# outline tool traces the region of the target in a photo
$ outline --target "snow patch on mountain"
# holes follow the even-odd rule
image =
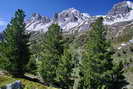
[[[87,13],[82,13],[83,16],[88,18],[92,17]]]
[[[107,21],[105,18],[105,21],[103,23],[106,25],[110,25],[120,22],[129,21],[133,20],[133,10],[131,11],[124,17],[123,18],[121,14],[120,16],[119,14],[120,18],[117,18],[117,16],[112,16],[112,18],[116,18],[112,21]],[[110,18],[111,18],[111,17],[110,16]]]
[[[71,22],[67,24],[61,29],[64,29],[64,32],[67,32],[71,29],[78,25],[78,23],[76,22]]]

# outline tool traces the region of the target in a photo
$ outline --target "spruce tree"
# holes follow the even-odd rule
[[[15,14],[15,16],[8,25],[4,32],[4,39],[1,44],[2,50],[1,57],[2,55],[7,62],[8,60],[8,63],[6,63],[6,67],[5,69],[10,73],[15,76],[20,76],[24,75],[26,66],[28,64],[30,56],[29,47],[28,49],[29,45],[29,39],[30,35],[29,34],[25,32],[25,25],[24,21],[25,15],[23,10],[19,9],[18,9]]]
[[[63,54],[63,48],[64,50],[63,44],[62,29],[56,24],[54,24],[50,26],[49,29],[43,37],[42,40],[43,41],[41,46],[40,44],[42,50],[40,54],[39,54],[41,58],[39,58],[43,61],[42,62],[40,70],[41,75],[46,83],[47,81],[48,83],[53,85],[54,84],[58,81],[56,81],[57,75],[56,76],[57,72],[57,68],[59,64],[59,61],[61,57]]]
[[[102,18],[98,18],[94,24],[93,23],[92,28],[90,32],[89,31],[88,39],[86,44],[85,49],[84,57],[82,61],[81,72],[82,79],[81,80],[81,88],[84,89],[114,89],[111,87],[115,86],[113,84],[113,76],[115,76],[116,75],[114,71],[113,59],[110,57],[113,55],[113,51],[111,50],[111,46],[109,41],[106,40],[105,33],[105,29],[102,23],[103,19]]]

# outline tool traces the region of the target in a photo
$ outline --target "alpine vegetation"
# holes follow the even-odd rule
[[[22,9],[18,9],[15,13],[11,20],[4,30],[0,34],[0,89],[4,87],[4,89],[8,86],[7,89],[19,89],[20,86],[16,85],[14,81],[20,81],[21,87],[23,89],[133,89],[133,1],[123,1],[114,5],[112,9],[105,15],[99,15],[93,16],[87,13],[80,12],[80,11],[74,8],[70,8],[54,14],[52,18],[38,14],[34,13],[30,18],[26,17],[25,13]],[[13,88],[11,86],[13,83]]]

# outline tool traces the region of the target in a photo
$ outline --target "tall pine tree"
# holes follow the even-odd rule
[[[40,67],[40,72],[44,80],[44,82],[48,82],[50,84],[55,86],[55,85],[63,89],[69,89],[73,84],[73,80],[71,79],[71,75],[73,66],[72,61],[72,55],[69,48],[68,41],[69,40],[65,40],[65,38],[63,36],[62,29],[56,24],[52,24],[54,25],[50,26],[48,31],[44,36],[42,40],[43,40],[41,47],[41,51],[42,50],[40,54],[42,56],[40,56],[42,61],[41,68]]]
[[[105,37],[105,29],[102,23],[103,21],[103,19],[102,18],[98,18],[94,24],[92,26],[92,30],[89,32],[88,39],[85,49],[84,57],[82,61],[81,72],[82,79],[81,80],[81,88],[84,89],[114,89],[112,88],[114,85],[113,80],[113,76],[115,76],[116,75],[114,71],[113,59],[111,57],[113,54],[113,50],[112,52],[110,42],[107,41]]]
[[[26,66],[28,64],[30,56],[29,47],[28,49],[29,45],[29,43],[28,45],[30,35],[29,34],[25,32],[25,25],[24,21],[25,15],[23,10],[18,9],[15,14],[15,16],[8,25],[5,31],[4,32],[4,39],[1,44],[2,50],[1,56],[5,57],[4,58],[4,60],[8,61],[8,63],[6,63],[6,65],[5,69],[10,73],[15,76],[20,76],[24,75]]]
[[[63,44],[62,29],[56,24],[52,24],[54,25],[50,26],[48,32],[45,32],[47,33],[43,36],[42,40],[43,41],[41,46],[40,44],[42,50],[40,54],[40,55],[42,62],[40,70],[40,72],[45,82],[47,82],[51,84],[55,84],[56,82],[56,77],[57,69],[59,62],[60,59],[63,54],[63,48],[64,50]]]

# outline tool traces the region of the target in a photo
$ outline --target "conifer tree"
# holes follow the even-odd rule
[[[63,54],[63,48],[64,50],[62,39],[63,41],[62,33],[62,29],[56,24],[52,24],[54,25],[50,26],[48,32],[46,32],[46,33],[42,39],[43,41],[41,47],[42,50],[40,54],[42,62],[40,70],[41,76],[43,77],[44,81],[49,83],[53,85],[54,84],[56,83],[56,79],[57,75],[56,76],[57,71],[57,68],[59,64],[59,61],[61,57]]]
[[[28,45],[30,35],[29,34],[25,32],[25,25],[24,21],[25,15],[23,10],[19,9],[18,9],[15,14],[15,16],[8,25],[4,32],[4,39],[1,44],[2,50],[1,56],[5,57],[4,58],[4,60],[8,61],[8,63],[6,63],[6,67],[5,69],[10,73],[15,76],[20,76],[24,75],[26,66],[28,64],[30,56],[29,47],[28,49],[29,45],[29,43]]]
[[[113,76],[115,76],[116,75],[114,71],[113,59],[110,57],[113,55],[113,51],[111,50],[111,46],[109,41],[106,40],[105,33],[105,29],[102,23],[103,19],[102,18],[98,18],[94,24],[92,26],[91,32],[90,30],[88,37],[88,40],[86,44],[86,50],[84,54],[83,53],[84,57],[82,61],[81,72],[82,79],[81,80],[81,88],[84,89],[113,89],[112,87],[114,86],[113,81]]]
[[[72,89],[73,84],[72,73],[74,67],[72,55],[70,51],[72,50],[69,49],[64,49],[64,52],[62,53],[64,53],[59,61],[59,64],[57,70],[57,81],[59,82],[59,86],[63,89]]]

